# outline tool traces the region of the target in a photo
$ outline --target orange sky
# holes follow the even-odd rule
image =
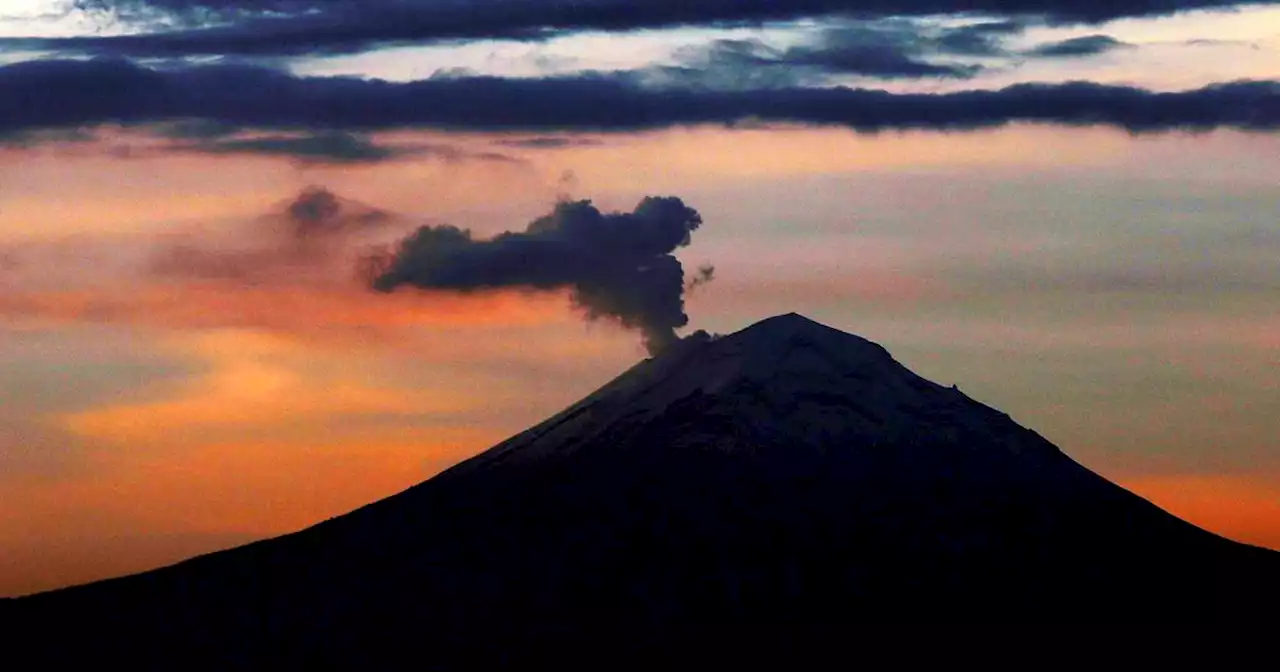
[[[644,356],[637,337],[607,323],[583,323],[563,294],[372,294],[358,286],[352,267],[364,243],[343,242],[316,254],[285,256],[269,216],[307,185],[321,184],[366,206],[392,211],[391,236],[421,222],[451,222],[486,234],[525,226],[563,192],[621,210],[648,194],[678,195],[702,212],[707,224],[681,254],[687,266],[714,261],[719,278],[689,298],[693,326],[726,332],[775,313],[797,311],[880,342],[911,369],[1005,411],[1055,442],[1077,460],[1192,521],[1233,538],[1280,548],[1280,331],[1273,220],[1280,149],[1274,137],[1237,134],[1132,138],[1114,131],[1019,127],[960,135],[911,133],[864,137],[836,130],[690,129],[602,139],[603,144],[521,152],[512,162],[413,160],[359,168],[307,168],[276,160],[176,157],[8,149],[0,159],[0,545],[0,596],[138,570],[253,538],[291,531],[405,488],[563,408]],[[154,264],[178,243],[208,257],[262,265],[253,277],[195,277]],[[418,138],[473,148],[491,147],[494,137],[434,135]],[[126,134],[104,132],[108,143],[131,142]]]

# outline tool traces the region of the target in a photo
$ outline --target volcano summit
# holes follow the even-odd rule
[[[693,336],[628,371],[571,408],[411,489],[301,532],[198,558],[153,572],[9,601],[0,608],[19,650],[49,632],[72,644],[46,655],[182,668],[197,660],[222,667],[391,664],[406,655],[429,667],[493,656],[507,661],[535,648],[585,641],[621,642],[639,650],[743,627],[787,633],[844,624],[1135,622],[1221,622],[1265,619],[1279,594],[1280,554],[1231,542],[1176,518],[1075,463],[1047,440],[991,408],[909,372],[878,345],[797,316],[785,314],[724,337]],[[850,642],[844,638],[825,642],[835,650]]]

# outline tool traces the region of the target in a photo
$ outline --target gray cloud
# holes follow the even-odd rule
[[[738,90],[647,86],[633,74],[514,79],[475,77],[432,79],[401,83],[341,77],[302,77],[267,68],[233,65],[149,69],[118,60],[36,61],[0,67],[0,135],[110,124],[142,125],[194,119],[248,129],[367,131],[412,128],[485,131],[621,131],[701,124],[732,124],[747,121],[842,126],[863,132],[916,129],[955,130],[991,127],[1014,122],[1118,127],[1133,132],[1216,129],[1273,130],[1280,128],[1280,81],[1231,82],[1182,92],[1154,92],[1132,87],[1075,82],[1062,84],[1021,84],[997,90],[975,90],[950,93],[892,93],[883,90],[794,86]]]
[[[966,78],[974,76],[981,68],[973,63],[939,62],[930,59],[942,56],[997,56],[1005,54],[998,42],[1005,36],[1016,34],[1024,28],[1019,22],[991,22],[955,27],[932,27],[919,22],[903,20],[886,20],[874,22],[850,23],[826,28],[810,43],[788,49],[782,55],[782,62],[794,66],[816,68],[830,74],[849,74],[883,78],[921,78],[925,77]]]
[[[342,198],[326,188],[313,186],[303,190],[276,212],[259,219],[252,228],[229,240],[195,238],[161,246],[151,259],[149,271],[157,275],[177,278],[232,281],[253,284],[275,281],[293,282],[331,279],[337,268],[350,263],[359,256],[355,249],[368,236],[385,230],[394,222],[390,213]]]
[[[0,147],[21,148],[30,148],[45,145],[79,145],[91,143],[98,139],[93,132],[85,128],[54,128],[50,129],[27,130],[23,129],[13,130],[7,133],[0,132]]]
[[[86,126],[44,130],[16,131],[0,136],[0,147],[27,149],[48,145],[78,147],[100,144],[99,150],[121,158],[146,158],[170,154],[200,154],[214,156],[250,156],[287,159],[301,166],[377,164],[412,159],[426,159],[450,162],[477,161],[509,163],[523,163],[521,158],[495,151],[475,151],[448,144],[412,141],[384,142],[361,133],[327,129],[311,131],[251,132],[232,124],[194,119],[168,123],[151,124],[140,129],[141,133],[167,142],[163,144],[137,143],[137,138],[129,138],[116,142],[108,141]],[[564,138],[559,144],[552,143],[553,138],[534,138],[494,144],[520,148],[544,148],[574,144],[598,144],[596,140]]]
[[[217,138],[196,142],[171,146],[169,150],[221,155],[249,155],[285,157],[303,164],[356,164],[384,162],[412,155],[413,151],[380,145],[365,136],[344,132],[329,131],[303,135],[274,135],[246,138]]]
[[[414,158],[433,158],[452,162],[467,160],[517,162],[515,158],[496,152],[472,153],[450,145],[426,143],[383,144],[361,134],[339,131],[319,131],[314,133],[257,135],[250,137],[211,137],[195,141],[170,145],[164,151],[188,152],[215,155],[261,156],[286,158],[303,165],[328,164],[374,164]]]
[[[1191,9],[1235,7],[1242,0],[787,0],[646,0],[459,0],[444,2],[433,0],[71,0],[75,5],[152,28],[148,34],[9,42],[14,47],[142,56],[230,55],[292,55],[357,52],[387,45],[473,39],[539,39],[576,31],[627,31],[685,26],[749,25],[822,16],[861,17],[963,15],[1040,18],[1055,23],[1097,23],[1123,17],[1164,15]]]
[[[683,50],[680,66],[654,69],[662,81],[680,84],[699,84],[728,89],[773,88],[803,84],[819,84],[834,76],[857,76],[879,79],[970,78],[982,69],[977,64],[935,60],[938,56],[950,56],[952,46],[944,38],[956,41],[950,29],[932,30],[909,20],[843,24],[823,30],[805,44],[779,49],[757,39],[718,39],[705,46]],[[954,46],[977,51],[977,42],[954,44]],[[988,51],[999,52],[994,39],[988,38]]]
[[[1097,34],[1078,37],[1040,45],[1030,50],[1028,54],[1033,56],[1055,58],[1066,58],[1094,56],[1121,49],[1130,48],[1134,46],[1108,35]]]
[[[534,221],[522,232],[505,233],[488,240],[475,239],[469,231],[450,226],[424,226],[402,241],[391,255],[378,261],[372,280],[373,287],[386,293],[402,286],[465,292],[502,288],[525,288],[535,290],[569,289],[576,304],[592,319],[608,318],[641,332],[649,352],[656,353],[677,341],[675,330],[688,324],[683,298],[686,286],[683,266],[672,252],[691,243],[691,234],[703,224],[700,215],[677,198],[645,198],[632,213],[603,213],[588,201],[559,202],[552,213]],[[706,283],[713,276],[709,267],[695,275],[694,283]]]
[[[497,145],[507,147],[526,149],[556,149],[568,147],[591,146],[598,146],[604,143],[600,139],[590,138],[556,136],[534,136],[536,137],[505,139],[493,141]]]
[[[991,57],[1006,56],[1010,53],[1001,44],[1004,39],[1021,34],[1027,29],[1027,22],[1018,20],[999,20],[995,21],[984,21],[943,29],[932,37],[935,48],[941,53],[979,57]]]

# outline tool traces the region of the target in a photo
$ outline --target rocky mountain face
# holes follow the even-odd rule
[[[1092,473],[1004,414],[909,372],[876,343],[788,314],[721,338],[691,337],[657,358],[646,360],[585,399],[543,423],[409,490],[300,532],[130,577],[9,601],[0,611],[19,648],[49,632],[74,645],[41,652],[48,660],[123,660],[138,666],[293,667],[301,665],[391,665],[405,655],[429,668],[506,662],[591,645],[638,652],[711,647],[728,633],[761,632],[809,637],[814,647],[844,650],[861,623],[885,627],[968,624],[1257,622],[1276,619],[1275,600],[1280,597],[1280,555],[1229,541],[1188,524]]]

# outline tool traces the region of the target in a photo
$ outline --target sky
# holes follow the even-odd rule
[[[880,343],[912,370],[1008,413],[1086,466],[1180,516],[1227,537],[1280,550],[1280,2],[961,0],[649,0],[4,0],[0,5],[0,595],[16,595],[127,573],[301,528],[402,490],[559,411],[682,334],[732,332],[774,314],[796,312]]]

